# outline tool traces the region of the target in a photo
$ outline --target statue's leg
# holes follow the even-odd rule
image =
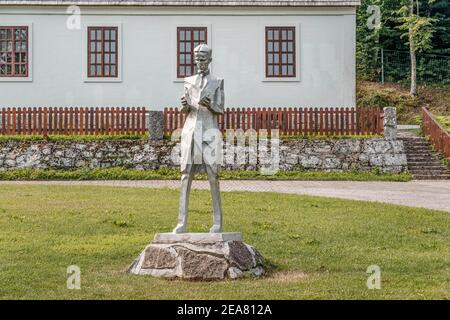
[[[173,231],[173,233],[185,233],[187,230],[187,221],[189,200],[189,196],[192,183],[195,172],[195,165],[190,164],[186,166],[186,169],[182,172],[181,181],[181,185],[179,205],[179,210],[177,226]]]
[[[219,180],[219,175],[218,170],[213,167],[209,165],[206,165],[206,168],[209,182],[211,191],[213,207],[213,225],[209,232],[214,233],[218,233],[222,232],[222,213],[220,193]]]

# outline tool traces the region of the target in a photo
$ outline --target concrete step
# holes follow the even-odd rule
[[[434,170],[414,170],[408,169],[409,172],[414,175],[449,175],[448,172],[444,171]]]
[[[415,180],[449,180],[449,176],[447,175],[413,175]]]
[[[443,166],[439,165],[429,165],[425,164],[415,165],[408,164],[408,168],[410,171],[413,170],[443,170],[444,172],[448,171]]]

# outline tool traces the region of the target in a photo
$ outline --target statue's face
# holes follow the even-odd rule
[[[194,56],[196,67],[197,65],[197,71],[199,72],[203,72],[208,70],[209,65],[212,60],[212,59],[208,53],[206,52],[196,52]]]

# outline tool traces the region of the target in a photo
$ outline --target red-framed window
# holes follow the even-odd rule
[[[0,26],[0,77],[28,77],[29,69],[28,59],[29,60],[28,48],[29,34],[28,26]]]
[[[266,51],[266,78],[291,78],[296,77],[296,44],[295,27],[266,27],[265,33],[266,43],[265,49]]]
[[[182,78],[190,76],[196,73],[196,68],[193,55],[195,47],[203,43],[207,44],[207,27],[177,27],[177,77]]]
[[[118,27],[88,27],[88,77],[93,78],[103,77],[106,78],[118,78],[118,49],[119,40]]]

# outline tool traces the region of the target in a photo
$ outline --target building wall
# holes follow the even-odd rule
[[[81,30],[71,30],[66,27],[66,7],[6,7],[0,5],[0,24],[32,24],[32,81],[0,81],[0,107],[13,106],[19,107],[38,106],[146,106],[151,109],[159,110],[167,106],[178,106],[183,84],[176,80],[176,26],[208,26],[208,38],[213,50],[212,72],[225,79],[226,106],[256,106],[260,107],[289,106],[355,106],[355,8],[190,8],[112,8],[81,7]],[[86,68],[86,26],[117,24],[122,28],[122,76],[120,82],[87,82],[84,75]],[[267,24],[272,26],[295,25],[299,36],[297,51],[299,58],[299,78],[294,81],[264,81],[264,28]]]

